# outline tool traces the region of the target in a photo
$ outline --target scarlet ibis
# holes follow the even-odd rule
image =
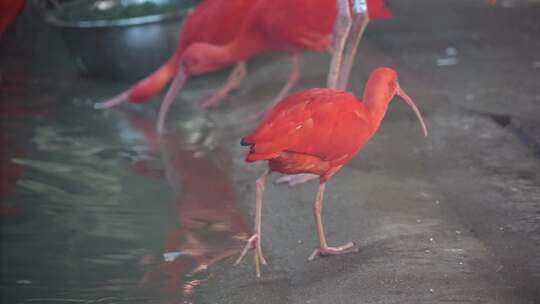
[[[335,21],[333,34],[334,38],[334,50],[328,74],[327,87],[342,90],[346,90],[358,46],[368,22],[375,19],[383,19],[392,17],[392,12],[386,6],[384,0],[337,0],[337,16]],[[305,173],[305,174],[286,175],[277,179],[275,183],[286,183],[292,186],[317,178],[317,175]]]
[[[251,0],[203,0],[186,19],[181,29],[179,42],[175,51],[168,61],[153,73],[144,79],[138,82],[126,91],[106,101],[95,104],[96,108],[101,109],[113,107],[125,102],[138,103],[146,102],[151,97],[157,94],[174,78],[161,106],[158,118],[158,132],[162,133],[165,120],[168,110],[186,78],[187,74],[199,75],[209,71],[191,69],[188,71],[181,67],[190,47],[200,43],[216,45],[225,44],[235,37],[248,13],[256,2]],[[208,100],[220,99],[226,97],[229,91],[237,87],[246,74],[245,61],[239,60],[232,71],[227,82]],[[188,52],[198,52],[196,48]],[[223,67],[216,64],[215,69]]]
[[[218,93],[205,101],[204,107],[216,106],[232,88],[237,87],[246,74],[244,62],[251,57],[264,52],[285,52],[290,54],[292,59],[292,68],[287,82],[274,100],[273,105],[288,94],[299,78],[299,67],[298,54],[305,50],[324,50],[330,47],[332,29],[336,18],[336,1],[341,2],[355,1],[361,0],[271,0],[248,1],[252,6],[245,4],[233,10],[229,7],[231,1],[215,0],[208,0],[196,8],[198,20],[204,19],[204,25],[197,23],[195,28],[191,19],[195,14],[191,15],[182,30],[182,35],[192,32],[205,31],[205,27],[215,28],[221,30],[221,22],[233,23],[240,26],[234,37],[219,43],[210,39],[198,41],[192,38],[181,52],[177,51],[171,60],[172,62],[161,68],[149,79],[157,78],[150,83],[159,82],[159,88],[146,91],[154,94],[161,89],[175,73],[176,77],[161,107],[158,119],[158,131],[162,133],[165,116],[175,96],[189,76],[208,73],[232,64],[237,64],[227,82]],[[375,9],[369,11],[369,18],[373,19],[390,17],[391,13],[384,5],[383,0],[368,0],[368,4]],[[140,99],[132,92],[128,91],[104,103],[98,104],[100,108],[113,106],[128,99],[137,102],[151,96],[145,93]],[[224,14],[226,9],[232,17],[217,19],[208,16]],[[144,87],[149,85],[144,80],[137,86]],[[340,35],[348,34],[341,29]],[[244,9],[241,15],[236,11]],[[201,13],[211,10],[205,14]]]
[[[382,19],[391,17],[392,13],[385,5],[384,0],[371,0],[365,1],[357,0],[259,0],[252,10],[238,35],[228,43],[220,46],[206,45],[198,45],[198,52],[194,52],[185,59],[187,64],[193,68],[207,69],[217,62],[233,63],[241,59],[246,59],[263,52],[286,52],[291,56],[292,66],[288,81],[271,104],[271,107],[286,96],[295,85],[299,77],[299,53],[308,50],[322,51],[330,47],[332,32],[336,20],[340,21],[335,27],[334,35],[337,43],[332,67],[336,66],[334,74],[348,78],[347,67],[351,65],[356,49],[353,44],[357,45],[362,32],[368,19]],[[357,38],[344,51],[346,41],[354,33]],[[351,3],[355,13],[355,19],[350,15]],[[215,104],[221,100],[215,100]]]
[[[242,139],[241,144],[250,148],[246,156],[246,162],[266,160],[269,167],[256,182],[256,205],[254,234],[250,238],[236,263],[239,263],[249,249],[254,249],[257,276],[260,276],[260,263],[266,264],[261,245],[261,217],[262,199],[266,176],[273,172],[288,174],[310,173],[319,176],[320,184],[313,207],[319,241],[318,247],[308,259],[312,260],[316,255],[336,255],[355,251],[353,242],[337,247],[329,247],[325,237],[321,215],[325,185],[333,175],[358,153],[363,146],[376,132],[387,110],[389,104],[395,95],[400,97],[414,110],[426,137],[427,130],[421,114],[413,101],[400,86],[397,79],[397,72],[392,69],[384,67],[372,71],[365,88],[362,102],[354,96],[342,90],[327,88],[314,88],[292,95],[281,101],[268,113],[257,129]]]

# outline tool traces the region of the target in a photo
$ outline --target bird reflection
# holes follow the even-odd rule
[[[19,210],[15,207],[5,206],[4,203],[5,199],[14,195],[16,190],[17,181],[24,172],[24,168],[21,166],[13,162],[13,158],[17,158],[24,155],[24,150],[13,141],[5,136],[4,134],[0,134],[0,145],[3,149],[0,149],[0,167],[1,171],[0,178],[0,200],[3,204],[0,204],[0,215],[16,214]]]
[[[196,117],[184,124],[192,130],[160,137],[155,128],[155,124],[142,113],[131,110],[122,110],[121,114],[127,119],[127,128],[138,133],[140,139],[150,150],[161,158],[164,169],[155,168],[150,160],[138,160],[129,167],[137,172],[151,178],[165,178],[174,193],[174,215],[176,227],[168,232],[165,243],[164,257],[146,256],[140,263],[154,266],[146,273],[141,282],[143,285],[164,284],[163,291],[184,296],[192,295],[196,287],[204,282],[204,274],[207,269],[216,263],[239,252],[249,230],[238,209],[235,190],[227,169],[224,151],[210,147],[213,145],[212,133],[206,132],[197,126]]]

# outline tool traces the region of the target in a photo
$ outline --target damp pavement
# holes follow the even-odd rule
[[[381,64],[398,69],[401,86],[415,99],[426,120],[430,135],[424,139],[414,115],[405,104],[394,100],[375,138],[328,183],[323,216],[330,245],[353,241],[360,247],[356,254],[306,261],[317,241],[311,208],[318,184],[313,181],[293,188],[272,183],[277,174],[270,177],[264,197],[262,247],[270,265],[263,267],[262,278],[256,279],[251,254],[237,267],[232,264],[251,230],[254,207],[254,180],[264,171],[264,164],[245,164],[239,138],[256,126],[245,118],[265,106],[287,78],[289,59],[279,55],[263,55],[250,62],[247,81],[224,105],[203,114],[195,104],[228,76],[225,71],[191,80],[176,102],[167,121],[168,135],[160,138],[153,129],[159,98],[143,106],[126,106],[114,111],[95,111],[91,105],[124,89],[128,84],[80,77],[59,35],[42,24],[27,10],[18,27],[3,38],[0,49],[2,130],[1,303],[491,303],[540,303],[540,22],[539,1],[503,1],[492,7],[487,1],[390,1],[396,18],[370,24],[362,42],[349,87],[359,96],[370,71]],[[296,90],[323,85],[330,57],[310,52],[302,57],[302,79]],[[173,254],[173,262],[163,261],[163,253]]]

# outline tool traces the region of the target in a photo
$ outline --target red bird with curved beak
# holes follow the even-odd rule
[[[221,45],[215,45],[202,43],[191,46],[184,56],[183,62],[185,70],[188,74],[200,74],[215,70],[239,61],[248,59],[263,52],[284,52],[290,54],[292,61],[292,68],[287,82],[274,100],[272,107],[288,94],[299,78],[299,53],[308,50],[321,51],[329,49],[333,28],[337,50],[335,54],[346,54],[342,57],[337,55],[335,75],[347,77],[348,66],[352,65],[352,60],[362,32],[369,20],[390,18],[393,14],[385,5],[384,0],[258,0],[250,12],[238,34],[228,43]],[[352,34],[356,34],[357,39],[349,46],[344,43]],[[222,99],[207,100],[206,106],[216,106]],[[337,19],[342,21],[334,28]],[[351,6],[355,17],[351,16]]]
[[[319,175],[320,185],[313,207],[319,240],[319,246],[308,259],[312,260],[316,255],[336,255],[355,251],[353,242],[337,247],[329,247],[325,237],[321,215],[325,185],[348,161],[352,159],[377,131],[391,101],[395,95],[401,97],[413,110],[419,119],[425,136],[427,136],[427,130],[421,114],[412,100],[401,88],[397,79],[397,73],[392,69],[382,67],[372,72],[365,87],[363,101],[359,101],[355,96],[344,91],[327,88],[314,88],[290,96],[279,103],[271,110],[257,129],[242,139],[241,144],[250,148],[246,158],[247,162],[267,160],[269,168],[256,182],[256,201],[255,230],[236,263],[240,261],[249,249],[254,249],[257,276],[261,276],[259,263],[266,264],[261,247],[261,218],[262,198],[266,176],[272,172],[288,174],[309,173]]]
[[[143,103],[157,94],[172,80],[172,83],[162,103],[158,119],[158,132],[162,133],[166,116],[169,108],[189,73],[182,67],[185,55],[195,51],[190,50],[191,46],[201,43],[216,45],[221,45],[229,42],[237,35],[241,28],[242,22],[256,2],[252,0],[203,0],[187,18],[181,28],[180,39],[174,53],[168,61],[152,74],[138,82],[126,91],[106,101],[95,104],[95,108],[100,109],[110,108],[126,102],[135,103]],[[223,98],[227,96],[228,92],[236,88],[246,74],[245,61],[238,61],[235,67],[232,71],[226,84],[216,91],[210,99]],[[191,74],[202,74],[192,70]]]
[[[386,6],[384,0],[337,0],[337,17],[335,22],[333,35],[334,45],[334,50],[328,75],[327,83],[327,87],[340,90],[346,90],[359,43],[366,27],[370,20],[375,19],[391,18],[392,13]],[[287,175],[277,179],[275,183],[287,183],[292,186],[317,178],[319,176],[308,173],[300,173],[302,174]]]
[[[218,92],[203,103],[203,108],[215,106],[226,97],[229,91],[237,87],[246,74],[244,61],[260,53],[273,51],[290,53],[292,60],[292,67],[289,79],[272,104],[276,103],[288,94],[299,78],[299,68],[298,53],[307,50],[325,50],[329,48],[331,35],[337,13],[336,1],[342,6],[361,0],[271,0],[248,1],[251,5],[244,4],[240,7],[231,9],[232,4],[240,0],[207,0],[197,7],[182,29],[182,36],[193,33],[194,38],[200,31],[204,32],[208,26],[214,35],[218,35],[224,24],[235,24],[237,32],[229,39],[219,42],[214,39],[193,39],[183,44],[186,48],[179,48],[169,62],[148,78],[142,81],[130,90],[106,102],[97,104],[98,108],[110,107],[128,100],[132,102],[142,102],[162,89],[172,77],[176,76],[161,106],[158,121],[158,132],[163,133],[165,117],[175,97],[187,78],[193,75],[200,75],[221,69],[232,64],[237,64],[226,83]],[[384,5],[383,0],[366,0],[369,8],[369,19],[391,18],[391,13]],[[346,23],[338,34],[346,37],[356,21],[353,17],[353,22]],[[346,49],[345,53],[354,57],[353,50]],[[367,15],[361,22],[367,23]],[[346,18],[351,21],[350,13]],[[232,27],[228,35],[234,32]],[[219,18],[212,16],[229,16]],[[191,21],[195,17],[197,22]]]

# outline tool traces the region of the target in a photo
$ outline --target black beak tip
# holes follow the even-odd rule
[[[245,140],[244,138],[241,138],[240,143],[240,145],[244,146],[248,146],[249,145]]]

